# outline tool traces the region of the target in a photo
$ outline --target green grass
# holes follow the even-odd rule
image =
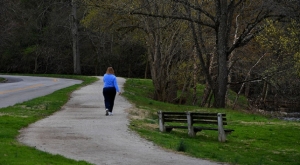
[[[90,163],[83,161],[77,161],[69,159],[59,155],[54,155],[44,152],[38,150],[34,148],[26,146],[22,144],[17,141],[17,137],[19,134],[19,130],[23,128],[36,121],[46,117],[61,109],[62,106],[68,101],[70,93],[75,90],[81,87],[90,84],[98,79],[94,77],[80,76],[56,75],[40,75],[42,76],[53,77],[68,78],[84,80],[82,84],[74,85],[57,91],[49,95],[18,104],[5,108],[0,108],[0,165],[29,165],[33,164],[46,165],[62,164],[66,165],[70,164],[71,165],[77,164],[78,165],[85,165]]]
[[[130,110],[131,121],[130,128],[138,133],[143,137],[162,147],[186,154],[194,157],[208,159],[221,162],[226,162],[231,164],[252,165],[300,165],[300,122],[284,121],[263,116],[256,114],[247,113],[243,111],[226,109],[214,109],[200,108],[196,106],[191,106],[177,105],[159,102],[151,99],[154,89],[151,80],[131,79],[127,79],[125,86],[125,92],[122,94],[137,107]],[[19,134],[19,130],[34,122],[52,114],[61,108],[68,100],[71,92],[81,87],[98,80],[94,77],[78,76],[48,75],[39,75],[44,76],[78,79],[83,80],[83,83],[59,90],[49,95],[9,107],[0,109],[0,165],[7,165],[38,164],[42,165],[67,164],[88,164],[87,162],[71,160],[58,155],[53,155],[19,143],[16,139]],[[227,142],[223,143],[218,142],[216,131],[204,131],[197,133],[197,137],[189,137],[186,130],[175,130],[170,133],[162,133],[158,131],[157,110],[172,111],[189,111],[222,112],[227,114],[228,124],[225,128],[229,128],[235,130],[232,134],[227,137]],[[242,97],[242,102],[246,102]]]
[[[0,82],[1,84],[4,80],[5,82],[5,79],[1,77],[0,78]]]
[[[300,165],[300,122],[284,121],[256,114],[248,113],[242,110],[202,108],[195,106],[187,106],[164,103],[152,100],[153,88],[151,80],[132,79],[128,79],[124,87],[125,91],[123,95],[137,107],[130,110],[131,121],[130,128],[137,132],[143,137],[162,147],[183,153],[194,157],[213,160],[213,161],[224,162],[231,164],[250,165]],[[218,131],[204,131],[197,133],[197,137],[189,137],[186,130],[175,130],[168,133],[159,133],[157,112],[158,110],[169,111],[190,111],[221,112],[227,114],[228,125],[224,127],[236,130],[232,134],[227,136],[227,140],[224,144],[218,141]],[[241,102],[245,104],[245,99],[241,97]]]

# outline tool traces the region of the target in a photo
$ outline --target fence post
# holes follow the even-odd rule
[[[218,131],[219,135],[218,138],[220,142],[225,142],[226,141],[226,137],[225,132],[223,128],[223,121],[222,114],[220,113],[218,113],[217,117],[218,115]]]

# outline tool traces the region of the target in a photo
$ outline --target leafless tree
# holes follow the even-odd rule
[[[277,20],[285,17],[284,12],[285,12],[284,8],[280,8],[280,3],[272,0],[261,1],[263,0],[256,1],[244,0],[229,0],[231,1],[223,0],[205,1],[183,0],[170,0],[171,3],[175,3],[174,8],[181,9],[185,9],[171,15],[165,15],[143,11],[135,11],[134,14],[144,15],[149,17],[153,17],[165,19],[178,19],[190,22],[194,37],[194,41],[202,69],[206,76],[208,84],[213,91],[215,103],[214,104],[215,107],[225,107],[225,101],[227,89],[229,69],[228,60],[231,53],[236,49],[245,45],[264,29],[266,19]],[[200,31],[205,27],[213,30],[212,34],[215,38],[215,44],[214,42],[217,65],[217,71],[215,75],[212,75],[209,71],[209,54],[205,52],[202,36],[205,36],[205,31]],[[236,31],[237,38],[231,37],[234,32],[234,27],[235,17],[239,14],[241,14],[240,19],[244,20],[237,33]],[[213,76],[217,76],[215,80]]]

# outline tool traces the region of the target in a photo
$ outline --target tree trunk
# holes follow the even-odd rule
[[[206,79],[206,84],[202,98],[202,100],[200,106],[203,107],[209,102],[210,102],[209,97],[210,97],[212,92],[212,88],[213,84],[209,84],[209,83]],[[210,58],[208,62],[209,63],[209,67],[208,72],[209,70],[209,75],[211,78],[211,79],[215,81],[215,78],[213,78],[214,73],[213,71],[215,56],[214,54],[211,54]],[[209,104],[208,107],[210,106]]]
[[[198,74],[197,73],[199,69],[198,69],[196,61],[197,61],[197,54],[194,52],[196,51],[194,48],[193,55],[194,62],[193,65],[193,105],[196,105],[197,101],[197,83],[198,85],[197,78]]]
[[[146,63],[144,75],[144,79],[147,79],[147,75],[148,71],[149,61],[147,59]]]
[[[79,49],[78,34],[78,28],[77,11],[77,2],[76,0],[72,0],[72,29],[71,27],[72,31],[73,49],[73,60],[74,70],[74,74],[81,74],[80,59]]]
[[[214,106],[218,108],[224,108],[226,104],[225,103],[225,98],[227,91],[228,74],[227,61],[227,53],[228,39],[227,41],[228,24],[227,1],[220,0],[219,3],[216,3],[217,12],[217,16],[218,20],[217,21],[216,32],[217,36],[216,41],[217,52],[218,60],[218,74],[216,87],[214,90],[214,95],[215,99]]]
[[[225,97],[226,101],[226,103],[229,99],[229,95],[230,95],[228,91],[231,89],[231,85],[230,84],[232,81],[233,73],[232,68],[234,64],[234,60],[233,60],[235,55],[235,51],[237,50],[233,50],[231,54],[229,55],[228,62],[229,73],[228,74],[228,83],[227,88],[226,99]],[[233,44],[235,44],[237,42],[238,38],[238,29],[239,27],[238,18],[240,15],[238,14],[235,19],[235,31],[234,35]]]
[[[245,90],[244,94],[247,99],[250,95],[250,82],[246,83],[245,84]],[[250,76],[249,79],[251,78]]]
[[[151,50],[148,50],[149,54],[150,67],[153,84],[155,89],[154,98],[156,100],[164,102],[173,102],[177,97],[177,92],[176,81],[175,81],[171,79],[167,69],[166,63],[161,60],[162,56],[166,56],[162,54],[161,53],[159,39],[154,39],[155,43],[153,48],[153,44],[151,48]]]
[[[200,106],[203,107],[208,103],[208,100],[212,90],[211,89],[210,85],[207,83],[206,84],[202,98]]]
[[[35,55],[35,62],[34,73],[37,73],[38,71],[38,59],[40,55],[39,51],[37,50],[35,53],[36,57]],[[39,48],[38,47],[38,49],[39,49]]]
[[[267,81],[264,81],[264,83],[262,91],[260,100],[261,102],[265,102],[266,100],[268,89],[268,85]]]

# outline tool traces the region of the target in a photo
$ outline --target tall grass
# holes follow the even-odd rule
[[[59,155],[54,155],[44,152],[38,150],[34,148],[26,146],[22,144],[17,141],[17,137],[19,134],[19,130],[25,127],[34,122],[52,114],[58,110],[68,101],[70,93],[75,90],[81,87],[96,81],[98,79],[94,77],[78,76],[56,75],[44,75],[42,76],[68,78],[84,80],[82,84],[74,85],[57,91],[47,96],[41,97],[5,108],[0,108],[0,165],[33,165],[37,164],[42,165],[52,165],[56,164],[73,165],[75,164],[80,165],[90,164],[84,161],[77,161],[69,159]]]
[[[248,113],[243,109],[239,110],[224,109],[202,108],[195,106],[175,105],[156,101],[151,98],[154,90],[151,80],[133,79],[128,79],[124,87],[125,91],[124,95],[128,100],[134,104],[136,108],[130,109],[131,121],[130,127],[137,132],[143,137],[162,147],[176,151],[179,151],[190,156],[199,158],[208,159],[219,162],[225,162],[230,164],[253,165],[300,165],[300,122],[292,121],[285,121],[256,114]],[[219,112],[227,114],[228,124],[225,128],[229,128],[235,130],[232,134],[227,136],[227,140],[224,144],[218,141],[218,131],[206,131],[198,132],[196,137],[189,137],[186,130],[175,130],[168,133],[160,133],[158,127],[158,119],[157,110],[170,111],[182,111]],[[242,99],[243,103],[246,101]]]

